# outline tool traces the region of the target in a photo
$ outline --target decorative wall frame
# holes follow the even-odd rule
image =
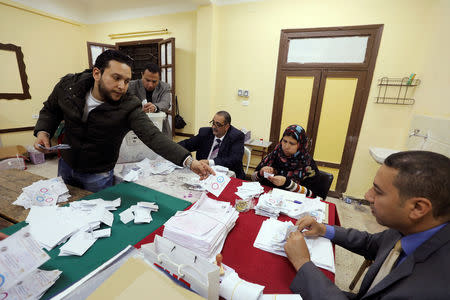
[[[26,70],[23,58],[23,54],[20,47],[12,44],[4,44],[0,43],[0,51],[10,51],[15,52],[17,60],[21,82],[22,88],[23,93],[3,93],[0,90],[0,99],[18,99],[20,100],[31,99],[31,96],[29,92],[29,86],[27,81],[27,77]]]

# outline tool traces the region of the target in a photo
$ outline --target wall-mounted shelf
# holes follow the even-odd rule
[[[400,78],[394,78],[384,77],[378,80],[378,88],[379,88],[375,103],[384,104],[411,105],[415,104],[415,99],[411,97],[415,87],[419,85],[421,81],[418,79],[413,79],[411,82],[408,77]]]

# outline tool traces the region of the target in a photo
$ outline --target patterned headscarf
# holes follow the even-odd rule
[[[284,130],[283,136],[273,151],[266,156],[261,162],[255,170],[258,171],[265,166],[270,166],[277,170],[278,174],[286,177],[298,183],[305,178],[314,176],[316,167],[315,164],[307,150],[308,141],[305,130],[300,125],[291,125]],[[290,136],[298,142],[298,150],[293,156],[288,157],[283,153],[281,140],[285,136]]]

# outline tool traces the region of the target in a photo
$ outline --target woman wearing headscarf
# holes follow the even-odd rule
[[[313,192],[303,185],[306,179],[306,182],[320,172],[318,169],[315,162],[307,151],[307,139],[305,131],[300,125],[292,125],[286,128],[280,141],[272,152],[262,159],[260,163],[256,168],[252,176],[252,181],[258,181],[262,184],[283,189],[294,192],[302,193],[310,197],[315,196]]]

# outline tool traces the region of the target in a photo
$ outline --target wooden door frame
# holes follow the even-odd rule
[[[336,186],[337,193],[333,196],[339,196],[346,191],[349,177],[355,154],[370,89],[384,25],[382,24],[375,24],[373,25],[353,26],[298,29],[287,29],[281,30],[278,61],[270,133],[270,140],[273,146],[277,144],[279,140],[282,113],[284,101],[285,82],[286,72],[291,71],[296,71],[321,70],[321,72],[350,71],[365,71],[366,74],[364,82],[361,87],[358,80],[359,91],[356,91],[361,98],[360,104],[352,106],[351,126],[349,125],[347,136],[350,140],[346,142],[350,148],[347,154],[343,156],[341,163],[347,166],[342,178]],[[350,36],[368,36],[367,48],[365,58],[362,63],[288,63],[287,60],[290,39],[307,38],[342,37],[347,37]],[[322,95],[318,95],[319,99],[323,99],[323,90]],[[308,123],[307,132],[311,128]],[[311,133],[311,137],[315,136]]]

